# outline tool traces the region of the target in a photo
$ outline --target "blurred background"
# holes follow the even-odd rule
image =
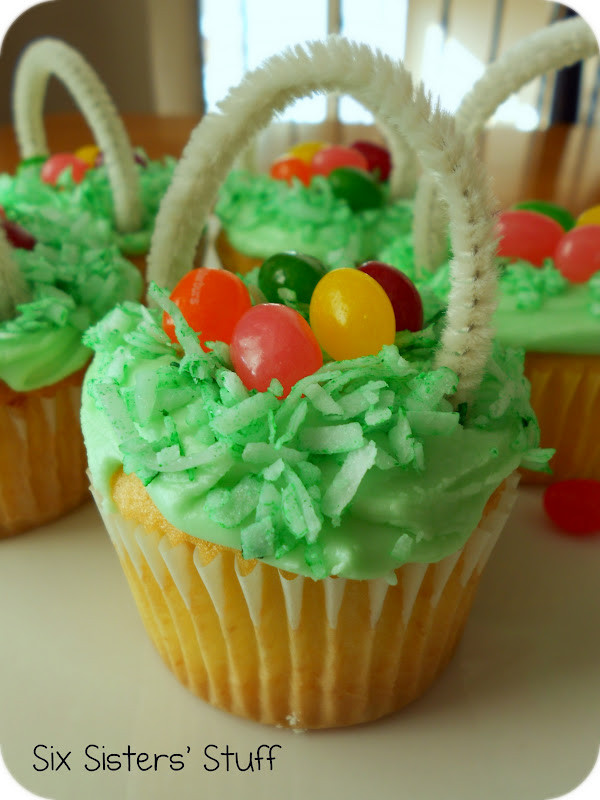
[[[15,65],[22,48],[37,37],[50,35],[60,37],[80,50],[98,71],[121,111],[167,115],[198,115],[211,108],[244,73],[286,45],[336,32],[373,45],[394,57],[402,58],[417,79],[421,79],[446,110],[453,111],[487,64],[522,37],[571,13],[561,4],[537,0],[313,0],[95,0],[51,0],[33,7],[16,20],[3,42],[0,61],[0,123],[11,122],[10,95]],[[503,124],[523,131],[544,128],[554,122],[579,122],[593,126],[598,113],[598,59],[534,82],[500,108],[491,124]],[[318,97],[298,102],[285,113],[287,123],[370,123],[370,116],[350,98]],[[73,109],[68,93],[57,81],[52,81],[45,105],[48,113]]]

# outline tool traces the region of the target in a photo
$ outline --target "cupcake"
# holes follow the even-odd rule
[[[361,263],[371,258],[401,230],[409,230],[412,222],[412,198],[414,169],[410,165],[405,142],[390,136],[393,155],[385,148],[370,141],[358,141],[348,147],[318,142],[302,142],[274,160],[267,174],[237,168],[231,171],[220,189],[215,210],[221,226],[214,245],[224,268],[243,274],[261,265],[267,258],[282,251],[295,251],[318,259],[329,268]],[[392,170],[392,155],[397,167]]]
[[[4,231],[0,230],[0,509],[0,539],[57,518],[81,503],[87,498],[86,461],[79,420],[79,409],[84,369],[90,358],[90,351],[81,342],[83,331],[107,313],[118,301],[139,299],[142,288],[141,277],[132,265],[120,256],[115,246],[102,248],[66,240],[59,246],[36,244],[30,249],[8,245]]]
[[[15,131],[22,160],[15,175],[0,175],[0,204],[9,218],[32,232],[40,241],[51,242],[57,238],[53,231],[57,215],[62,215],[79,231],[83,226],[82,220],[91,218],[95,225],[103,228],[108,239],[117,245],[122,253],[143,271],[155,217],[162,197],[171,178],[175,160],[169,156],[159,161],[151,161],[142,150],[133,150],[123,124],[104,86],[92,68],[77,51],[59,40],[48,38],[35,41],[25,50],[18,64],[15,76],[13,99]],[[74,153],[49,153],[44,129],[42,111],[47,84],[52,74],[61,80],[79,105],[96,139],[97,144],[84,145]]]
[[[329,271],[313,290],[307,322],[296,310],[280,304],[252,305],[241,278],[221,270],[194,270],[178,282],[171,295],[154,284],[149,293],[156,309],[124,303],[88,332],[85,340],[96,352],[83,389],[82,418],[93,491],[148,632],[168,667],[193,692],[219,708],[265,723],[298,728],[320,728],[358,724],[393,712],[420,696],[446,665],[459,640],[482,569],[513,503],[519,464],[542,462],[520,354],[494,345],[488,321],[494,302],[495,274],[492,204],[485,175],[448,116],[431,108],[400,63],[336,37],[270,59],[222,102],[220,114],[209,114],[192,134],[159,213],[150,256],[150,276],[169,290],[193,263],[194,248],[216,192],[247,132],[266,124],[276,109],[309,91],[340,89],[374,109],[397,135],[406,135],[427,170],[436,170],[453,215],[455,295],[446,313],[427,320],[421,332],[397,331],[394,304],[376,279],[353,268]],[[333,281],[349,300],[351,314],[338,316],[330,303]],[[221,142],[228,142],[219,159],[213,157]]]
[[[594,231],[589,234],[568,230],[576,222],[566,209],[542,202],[525,202],[499,218],[501,268],[499,304],[495,320],[499,342],[526,350],[525,372],[532,385],[531,401],[539,421],[543,446],[557,448],[550,465],[552,473],[526,473],[525,480],[534,482],[580,478],[600,478],[600,436],[596,411],[600,398],[600,275],[594,266],[594,252],[600,252],[600,243]],[[499,105],[535,76],[597,54],[599,46],[590,27],[581,19],[571,19],[551,26],[523,40],[489,67],[457,111],[457,124],[472,141]],[[414,256],[411,239],[404,237],[380,253],[380,257],[415,276],[415,261],[423,283],[444,301],[450,285],[443,252],[446,230],[431,180],[425,175],[417,191],[416,208],[423,211],[415,217]],[[580,220],[587,225],[600,217],[587,216]],[[431,277],[430,271],[438,269],[439,273]]]

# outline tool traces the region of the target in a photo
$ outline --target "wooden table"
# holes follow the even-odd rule
[[[481,146],[482,155],[493,177],[495,190],[502,207],[523,199],[544,199],[562,204],[575,213],[600,202],[600,129],[578,126],[557,126],[545,131],[529,133],[500,128],[490,130],[484,135]],[[143,146],[152,159],[168,153],[178,157],[197,121],[197,117],[163,117],[139,114],[126,114],[123,118],[133,144]],[[257,151],[258,165],[264,169],[270,160],[296,141],[320,139],[348,142],[360,137],[377,137],[372,130],[364,126],[349,126],[338,131],[324,125],[279,124],[271,126],[263,136]],[[51,152],[71,151],[93,139],[82,117],[74,112],[46,116],[46,128]],[[19,159],[13,129],[4,125],[0,130],[0,172],[13,172]]]

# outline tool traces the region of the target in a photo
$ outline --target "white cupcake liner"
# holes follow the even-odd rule
[[[165,589],[168,577],[174,582],[186,608],[190,608],[190,571],[196,570],[210,594],[216,614],[223,618],[223,574],[222,555],[218,554],[207,565],[202,565],[198,550],[194,550],[191,565],[186,544],[173,545],[167,536],[152,532],[116,513],[107,510],[105,502],[99,490],[92,485],[91,491],[113,544],[120,558],[127,555],[142,579],[145,565],[149,568],[161,589]],[[431,608],[436,607],[450,576],[454,571],[461,556],[460,583],[465,586],[474,572],[482,572],[515,501],[519,476],[514,472],[508,479],[497,507],[487,515],[461,549],[437,562],[435,581],[432,587]],[[242,575],[236,562],[235,573],[248,607],[250,617],[254,625],[259,625],[262,608],[263,569],[273,569],[259,562],[248,574]],[[304,582],[313,580],[300,575],[290,579],[279,572],[288,624],[291,630],[298,630],[302,613]],[[403,566],[404,622],[408,620],[427,571],[428,564],[411,563]],[[343,600],[347,578],[328,577],[319,582],[324,586],[325,604],[329,628],[336,629],[339,610]],[[370,609],[370,627],[376,628],[390,585],[385,579],[371,579],[363,582],[368,586]]]
[[[187,687],[218,707],[264,722],[296,727],[325,727],[363,722],[387,714],[419,696],[447,663],[460,636],[479,577],[515,501],[518,476],[509,476],[495,508],[488,512],[462,549],[434,564],[408,564],[396,571],[400,586],[392,586],[382,579],[362,581],[329,577],[319,581],[283,572],[258,562],[249,570],[236,558],[232,568],[231,552],[219,553],[207,563],[200,549],[185,541],[174,545],[167,536],[147,529],[109,510],[97,489],[91,488],[110,536],[124,568],[149,633],[168,666]],[[273,612],[276,604],[276,648],[282,652],[273,657]],[[272,662],[283,658],[285,665],[272,669]],[[199,614],[198,592],[205,598]],[[313,636],[321,642],[315,655]],[[357,652],[348,656],[348,646]]]

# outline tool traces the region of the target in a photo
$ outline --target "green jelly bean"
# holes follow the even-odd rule
[[[532,200],[518,203],[513,206],[514,209],[520,209],[534,211],[549,217],[553,219],[561,225],[565,231],[571,230],[575,225],[575,218],[567,209],[551,202],[539,200]]]
[[[346,202],[354,212],[381,207],[384,201],[384,195],[376,178],[371,174],[352,167],[340,167],[329,174],[328,179],[335,195]]]
[[[258,283],[259,287],[269,302],[282,303],[282,298],[279,293],[278,289],[289,289],[295,292],[297,301],[301,303],[309,303],[314,289],[318,282],[327,272],[326,267],[317,259],[311,256],[293,252],[283,252],[274,255],[265,260],[259,269]]]

